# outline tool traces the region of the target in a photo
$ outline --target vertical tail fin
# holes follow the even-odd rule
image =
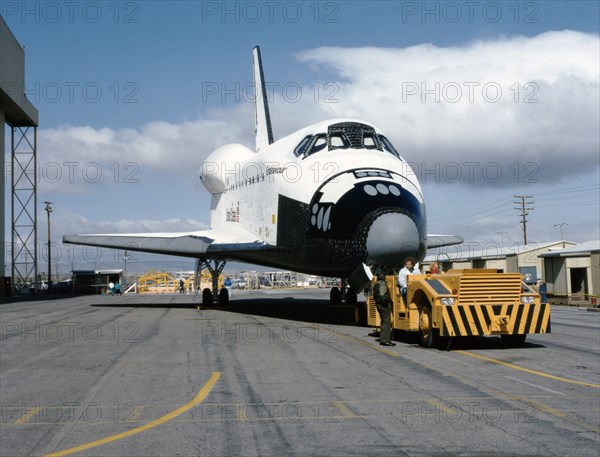
[[[260,52],[260,48],[257,46],[253,49],[254,73],[255,124],[256,142],[256,152],[272,143],[273,143],[273,136],[267,96]]]

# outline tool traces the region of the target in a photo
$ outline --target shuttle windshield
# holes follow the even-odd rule
[[[388,139],[382,135],[378,135],[373,127],[364,124],[353,122],[333,124],[329,126],[327,134],[321,133],[314,135],[309,135],[303,138],[294,150],[294,154],[298,157],[307,157],[326,148],[331,151],[337,149],[375,149],[387,152],[400,159],[400,156]]]
[[[384,136],[383,135],[379,135],[379,139],[381,142],[383,146],[384,150],[385,150],[390,153],[399,158],[400,158],[400,155],[388,139]]]

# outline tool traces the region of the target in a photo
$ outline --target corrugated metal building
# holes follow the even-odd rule
[[[600,240],[595,240],[562,249],[540,254],[543,264],[543,276],[546,283],[548,301],[552,303],[571,304],[588,304],[597,305],[600,294]]]
[[[562,240],[558,241],[538,244],[532,243],[525,246],[516,246],[500,248],[497,244],[492,243],[488,246],[478,250],[468,249],[468,245],[462,247],[458,246],[455,252],[451,249],[428,255],[421,264],[421,272],[429,272],[429,265],[436,261],[444,272],[452,269],[491,268],[504,272],[521,272],[532,284],[542,279],[543,271],[542,260],[539,256],[543,254],[570,247],[576,246],[576,243]]]

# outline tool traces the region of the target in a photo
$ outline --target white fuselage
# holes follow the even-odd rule
[[[234,233],[240,228],[251,233],[259,240],[287,252],[283,255],[246,259],[258,263],[311,272],[319,265],[302,265],[316,260],[309,254],[315,247],[321,252],[324,239],[351,240],[368,212],[385,206],[384,213],[394,212],[394,206],[399,205],[396,211],[407,213],[408,208],[401,208],[401,198],[408,198],[423,209],[409,214],[418,227],[418,239],[410,232],[404,240],[401,234],[389,240],[390,244],[407,244],[407,250],[390,246],[390,255],[386,257],[386,266],[402,265],[404,258],[397,258],[393,265],[387,265],[394,254],[419,256],[425,249],[420,245],[425,239],[425,217],[423,196],[416,176],[406,161],[384,148],[360,147],[344,144],[337,148],[332,147],[335,126],[346,128],[340,135],[366,135],[382,135],[381,131],[362,121],[338,119],[309,126],[255,152],[240,144],[230,144],[217,149],[203,164],[200,175],[202,181],[211,194],[211,229],[217,232]],[[329,145],[315,152],[299,154],[294,151],[304,138],[324,136]],[[295,234],[292,244],[280,230],[291,225],[305,226],[308,230]],[[340,270],[350,270],[355,266],[348,264],[349,256],[340,256],[339,261],[334,258],[329,262],[331,267],[338,261]],[[292,202],[300,209],[293,215],[281,214],[282,202]],[[373,264],[383,263],[367,256],[362,261]],[[354,193],[351,200],[340,203],[351,189]],[[355,218],[351,214],[355,205],[362,213]],[[329,256],[336,255],[336,246],[330,246]],[[293,221],[280,219],[291,217],[304,219]]]

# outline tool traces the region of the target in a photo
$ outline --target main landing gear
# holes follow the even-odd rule
[[[339,306],[343,303],[352,306],[351,319],[357,325],[366,325],[367,321],[367,316],[366,303],[359,303],[357,293],[352,288],[347,285],[347,279],[343,278],[341,280],[341,287],[333,286],[330,292],[330,306]]]
[[[343,277],[340,281],[341,287],[333,286],[330,292],[330,305],[335,306],[340,305],[344,302],[349,305],[355,305],[357,302],[357,294],[352,288],[347,285],[347,279]]]
[[[227,306],[229,303],[229,290],[223,286],[219,291],[218,279],[226,264],[226,261],[222,260],[209,260],[199,259],[196,264],[195,283],[198,287],[200,284],[200,274],[203,269],[207,269],[211,275],[212,288],[204,288],[202,291],[202,305],[207,306],[211,306],[216,303],[220,306]]]

